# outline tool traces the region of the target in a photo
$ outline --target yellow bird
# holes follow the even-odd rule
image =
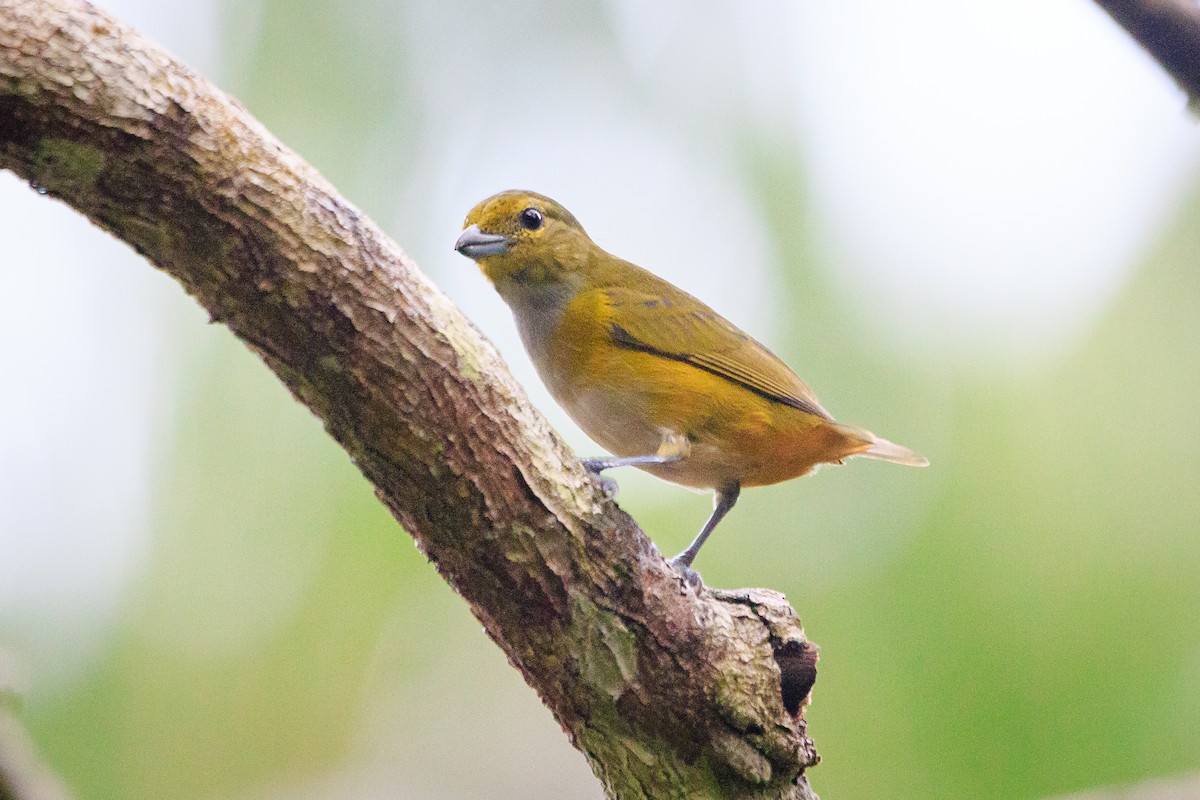
[[[737,501],[741,488],[772,484],[807,474],[817,465],[859,456],[913,466],[927,466],[926,458],[862,429],[835,422],[797,375],[767,348],[688,293],[645,270],[604,251],[591,240],[574,216],[552,199],[529,191],[506,191],[482,201],[469,212],[454,249],[476,262],[512,311],[526,350],[551,394],[590,437],[614,455],[582,462],[592,473],[619,466],[635,466],[670,482],[715,491],[713,512],[691,545],[671,561],[693,582],[699,579],[689,568],[706,539]]]

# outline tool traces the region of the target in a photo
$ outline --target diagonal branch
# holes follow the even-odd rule
[[[514,383],[493,349],[395,245],[308,166],[220,91],[103,11],[75,0],[0,0],[0,164],[81,212],[176,279],[207,311],[253,349],[350,454],[384,502],[542,698],[613,797],[814,798],[802,773],[818,761],[801,713],[814,678],[816,654],[786,600],[772,592],[696,593],[672,570],[631,520],[607,501]]]
[[[1200,110],[1200,4],[1193,0],[1095,0],[1097,4],[1127,31],[1163,68],[1188,95],[1191,106]]]
[[[2,690],[0,690],[0,800],[72,800],[72,796],[58,777],[51,772],[41,760],[27,732],[21,726],[14,711],[6,707]]]

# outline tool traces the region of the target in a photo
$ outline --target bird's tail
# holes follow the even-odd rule
[[[840,432],[849,439],[858,441],[861,445],[847,455],[879,460],[908,466],[921,467],[929,466],[928,459],[903,446],[877,436],[866,430],[852,426],[835,423]]]

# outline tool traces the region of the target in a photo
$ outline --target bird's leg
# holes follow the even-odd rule
[[[736,482],[716,491],[714,498],[714,510],[692,543],[681,553],[671,560],[671,564],[682,572],[689,583],[698,588],[701,584],[699,574],[690,568],[700,549],[717,525],[734,506],[740,494],[740,484]]]
[[[596,474],[605,470],[617,467],[672,463],[682,460],[682,456],[674,455],[665,455],[655,454],[625,457],[602,457],[581,459],[581,463],[589,472]]]
[[[644,455],[620,457],[605,457],[582,459],[581,462],[587,471],[598,477],[600,472],[608,469],[625,466],[658,465],[674,463],[685,459],[690,453],[690,440],[684,435],[671,432],[665,435],[657,453]],[[600,478],[601,483],[609,497],[616,497],[617,483],[611,479]]]

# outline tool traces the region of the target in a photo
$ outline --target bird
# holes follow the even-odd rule
[[[468,212],[454,250],[474,261],[512,311],[522,342],[542,380],[556,401],[589,437],[612,455],[581,460],[592,475],[617,467],[634,466],[669,482],[714,493],[713,511],[689,546],[670,561],[693,585],[701,582],[692,565],[708,537],[736,503],[743,488],[774,484],[811,473],[821,463],[839,463],[854,456],[919,467],[930,463],[921,455],[861,428],[836,422],[796,373],[765,346],[681,288],[597,246],[566,207],[533,191],[509,190],[484,199]]]

